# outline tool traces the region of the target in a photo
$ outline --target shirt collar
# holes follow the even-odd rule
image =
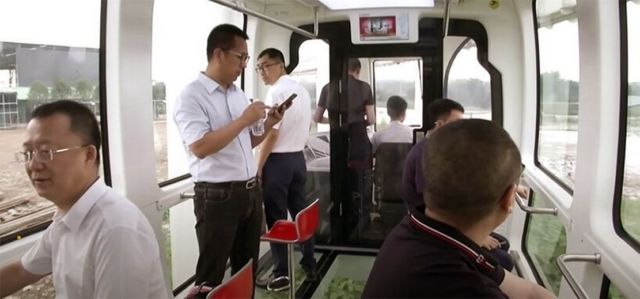
[[[442,241],[448,245],[462,253],[477,264],[479,268],[487,272],[492,272],[497,268],[498,264],[496,260],[478,245],[455,228],[447,224],[438,221],[424,214],[424,205],[409,211],[410,222],[413,228],[420,232],[431,236]]]
[[[200,72],[197,79],[205,88],[209,94],[211,94],[217,89],[220,87],[220,84],[215,81],[206,75],[204,72]],[[231,84],[229,88],[229,90],[234,91],[235,89],[235,84]]]
[[[76,231],[80,226],[93,206],[102,195],[107,192],[108,188],[100,178],[98,178],[73,205],[67,212],[63,214],[57,211],[53,221],[59,221],[66,226],[72,231]]]
[[[402,123],[398,120],[392,120],[390,123],[390,125],[402,125]]]

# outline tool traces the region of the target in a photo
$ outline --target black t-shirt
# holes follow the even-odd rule
[[[321,92],[318,102],[318,106],[331,110],[335,110],[341,112],[348,112],[348,124],[364,121],[364,117],[366,113],[365,106],[370,105],[374,105],[372,91],[370,85],[367,83],[349,76],[347,80],[343,80],[341,84],[346,84],[348,91],[346,103],[339,103],[339,82],[332,82],[324,86]]]
[[[363,292],[362,298],[508,298],[499,288],[505,276],[504,269],[483,249],[454,228],[430,218],[414,209],[387,237],[377,257]]]

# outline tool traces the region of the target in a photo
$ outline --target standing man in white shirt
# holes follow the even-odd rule
[[[18,261],[0,269],[0,297],[6,296],[52,272],[56,298],[170,298],[160,261],[160,253],[156,238],[148,221],[134,204],[105,185],[98,175],[101,139],[97,121],[93,113],[83,104],[72,101],[63,100],[44,104],[35,109],[27,127],[27,138],[23,144],[24,150],[16,155],[20,161],[25,163],[26,172],[39,195],[54,203],[57,208],[51,223],[39,241]]]
[[[197,79],[186,86],[176,101],[173,116],[183,142],[190,167],[190,172],[195,183],[194,211],[196,218],[195,228],[200,252],[196,268],[195,285],[207,285],[212,287],[220,284],[224,276],[227,260],[231,261],[232,273],[238,272],[252,257],[256,274],[263,211],[261,190],[256,179],[256,163],[251,149],[258,145],[281,118],[281,112],[271,109],[264,125],[265,135],[257,136],[250,132],[250,127],[265,115],[266,105],[259,101],[250,104],[246,95],[234,82],[242,72],[249,59],[246,41],[248,37],[245,32],[231,24],[222,24],[212,29],[207,40],[207,54],[208,64],[205,71],[200,73]]]
[[[275,48],[268,48],[259,53],[256,70],[260,75],[265,84],[271,86],[267,92],[266,101],[268,105],[278,106],[293,94],[297,95],[280,123],[276,124],[261,146],[258,161],[258,173],[262,181],[264,192],[264,200],[267,225],[270,229],[277,220],[287,219],[287,211],[291,214],[292,218],[309,204],[305,198],[306,165],[303,150],[308,138],[311,119],[310,95],[305,88],[286,73],[283,53]],[[274,269],[270,280],[267,285],[267,289],[271,291],[283,291],[289,288],[287,251],[285,245],[271,243],[271,250],[274,261]],[[316,280],[315,270],[316,262],[313,256],[314,250],[314,239],[312,238],[301,245],[303,255],[301,263],[303,269],[307,275],[307,280]]]
[[[375,152],[380,144],[385,143],[412,143],[413,139],[411,128],[403,124],[406,116],[407,102],[400,96],[395,95],[390,97],[387,102],[387,113],[392,121],[386,129],[376,132],[373,136],[371,141],[372,145],[372,151]]]

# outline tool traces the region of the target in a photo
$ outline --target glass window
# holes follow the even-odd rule
[[[536,3],[539,64],[539,118],[537,154],[536,158],[539,165],[561,181],[563,186],[573,190],[577,152],[578,124],[578,95],[579,71],[578,26],[575,5],[572,1],[538,0]]]
[[[562,276],[555,263],[558,256],[566,252],[566,231],[563,225],[557,217],[548,215],[528,215],[525,235],[523,249],[528,260],[533,266],[533,270],[546,288],[558,295]],[[541,196],[534,193],[532,196],[530,205],[534,207],[544,207],[544,201]]]
[[[400,59],[388,59],[380,60],[376,59],[373,64],[374,68],[375,88],[374,93],[375,97],[376,117],[376,131],[384,130],[390,124],[390,118],[387,112],[386,104],[389,97],[396,95],[401,96],[408,104],[406,112],[406,116],[403,124],[409,126],[421,127],[422,121],[422,59],[416,58],[404,58]],[[405,74],[399,78],[398,74]]]
[[[609,285],[607,295],[606,293],[606,298],[609,299],[624,299],[625,297],[619,289],[611,282],[607,279],[605,280],[608,281]]]
[[[330,201],[330,141],[329,124],[316,123],[312,120],[309,136],[303,152],[305,157],[307,172],[305,191],[307,198],[320,198],[320,219],[329,219]],[[324,40],[308,40],[302,43],[298,50],[299,61],[295,68],[289,75],[302,84],[307,90],[311,98],[311,115],[314,115],[322,89],[329,81],[329,46]],[[326,225],[320,225],[320,229],[315,236],[323,240],[330,236],[330,227]],[[324,116],[329,116],[326,110]]]
[[[25,128],[31,113],[38,105],[56,100],[67,99],[84,103],[99,115],[99,94],[98,90],[99,70],[100,1],[65,1],[47,2],[21,1],[0,1],[0,28],[13,28],[0,31],[0,142],[3,146],[0,151],[0,199],[0,238],[16,234],[20,237],[20,232],[49,221],[55,209],[51,202],[37,196],[25,173],[24,164],[16,162],[14,153],[22,151],[22,143],[25,136]]]
[[[44,228],[51,218],[56,208],[49,200],[38,197],[31,185],[25,171],[24,164],[16,161],[14,154],[22,150],[26,126],[32,111],[41,104],[62,99],[74,100],[84,103],[99,116],[99,49],[101,0],[81,1],[64,0],[54,1],[9,0],[0,2],[0,27],[11,30],[0,30],[0,145],[0,214],[0,241],[7,242]],[[49,275],[38,282],[7,298],[54,298],[55,294]]]
[[[640,151],[640,42],[640,3],[632,1],[627,1],[627,25],[628,55],[628,96],[627,119],[626,149],[624,175],[624,180],[622,192],[621,217],[622,225],[625,231],[633,238],[637,241],[640,241],[640,156],[636,154]]]
[[[453,62],[450,67],[447,79],[447,88],[445,97],[450,98],[462,104],[465,109],[465,117],[491,120],[491,90],[489,73],[481,66],[477,59],[477,47],[473,39],[467,39],[453,58]]]
[[[243,15],[231,9],[206,1],[184,1],[154,0],[153,19],[152,64],[152,91],[153,97],[154,133],[157,181],[162,182],[188,173],[188,164],[184,153],[184,149],[171,115],[173,101],[188,83],[196,79],[199,72],[204,71],[207,65],[206,50],[206,40],[212,28],[223,23],[230,23],[240,28],[243,28]]]

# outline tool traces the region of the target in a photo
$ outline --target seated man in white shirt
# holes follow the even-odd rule
[[[105,185],[98,175],[100,146],[101,142],[98,123],[93,113],[84,104],[65,100],[44,104],[35,109],[28,124],[26,138],[23,144],[24,151],[16,155],[25,165],[26,172],[38,194],[56,205],[57,209],[52,222],[32,248],[23,255],[21,261],[16,261],[0,269],[0,298],[9,295],[52,272],[56,298],[170,298],[163,273],[158,244],[149,222],[134,204]]]
[[[405,119],[407,106],[407,102],[400,96],[394,95],[389,98],[387,102],[387,113],[391,119],[390,125],[386,129],[376,132],[373,136],[371,141],[372,145],[372,150],[374,153],[379,145],[383,143],[412,143],[412,128],[402,124]]]

